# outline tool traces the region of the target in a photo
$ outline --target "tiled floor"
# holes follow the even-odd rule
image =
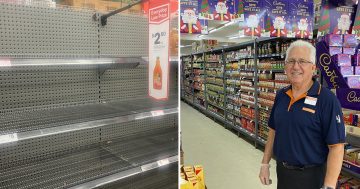
[[[251,144],[231,132],[185,103],[181,102],[181,133],[182,145],[184,152],[184,157],[185,165],[191,165],[200,164],[204,166],[205,180],[208,189],[275,189],[277,180],[276,178],[275,165],[275,160],[271,161],[271,177],[273,184],[269,186],[263,186],[258,177],[263,152],[257,149]]]

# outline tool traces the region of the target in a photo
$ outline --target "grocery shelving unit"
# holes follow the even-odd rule
[[[51,8],[8,3],[0,3],[0,30],[0,171],[0,188],[117,188],[128,185],[132,181],[132,187],[157,188],[174,188],[177,183],[177,169],[178,131],[177,78],[170,78],[169,101],[158,101],[148,97],[148,65],[143,57],[147,57],[147,17],[140,15],[116,15],[108,19],[108,24],[103,27],[93,19],[94,11],[88,10],[76,10],[69,8]],[[171,75],[177,74],[177,61],[171,63]],[[163,177],[168,174],[173,175],[168,178]],[[140,182],[133,182],[134,178]]]
[[[272,38],[259,39],[252,40],[232,46],[223,47],[204,52],[200,52],[182,57],[192,57],[202,55],[205,59],[205,85],[204,92],[206,97],[211,95],[211,99],[205,97],[205,107],[190,101],[183,98],[186,102],[195,107],[205,114],[221,122],[225,127],[233,129],[237,131],[238,135],[241,134],[249,138],[254,142],[255,148],[259,144],[265,146],[268,129],[267,122],[275,96],[276,90],[289,84],[282,78],[285,53],[287,45],[292,39]],[[215,104],[213,98],[217,100]],[[218,112],[223,112],[220,116]]]

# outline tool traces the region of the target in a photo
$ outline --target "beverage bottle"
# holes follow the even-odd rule
[[[156,63],[153,73],[153,87],[154,89],[161,90],[162,88],[162,68],[161,70],[160,60],[158,56],[156,59]]]

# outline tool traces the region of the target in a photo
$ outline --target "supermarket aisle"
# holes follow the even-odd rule
[[[274,184],[267,186],[263,186],[258,179],[260,164],[262,156],[262,151],[255,149],[253,145],[250,144],[199,112],[187,104],[183,102],[181,104],[181,134],[185,165],[191,165],[200,164],[204,166],[206,186],[210,189],[245,189],[249,188],[264,189],[276,189],[276,184],[275,161],[271,160],[271,178]]]

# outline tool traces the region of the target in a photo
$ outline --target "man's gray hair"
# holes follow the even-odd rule
[[[314,64],[315,64],[316,58],[316,48],[309,42],[302,40],[299,40],[292,42],[286,52],[285,62],[288,58],[289,52],[295,47],[305,47],[309,49],[310,51],[310,61]]]

